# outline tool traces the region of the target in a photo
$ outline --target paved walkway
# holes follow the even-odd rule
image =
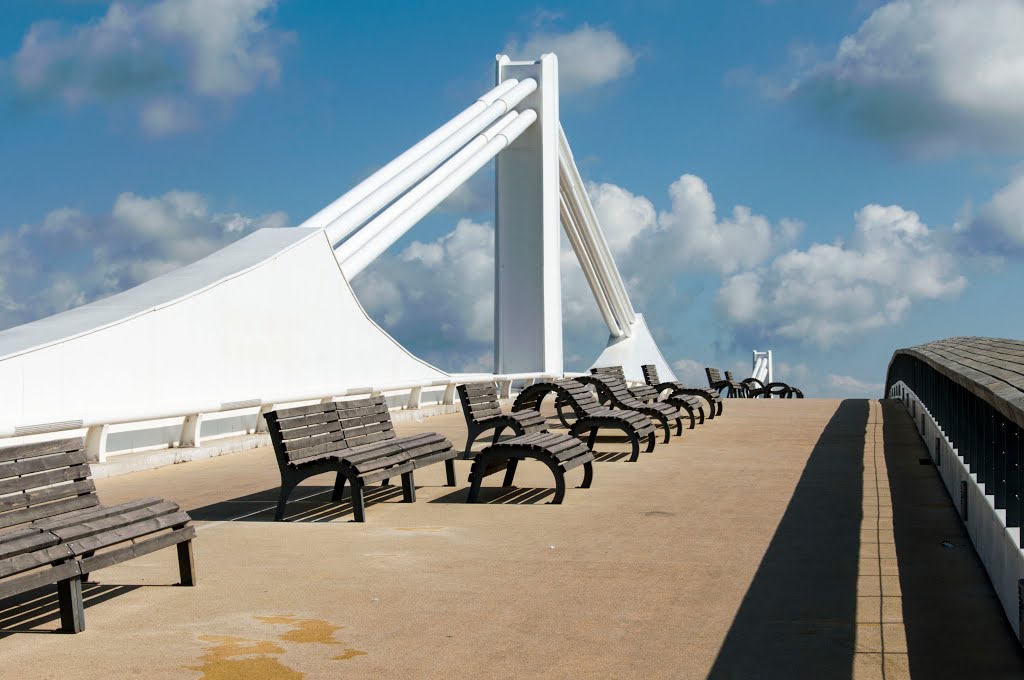
[[[443,487],[443,465],[419,473],[416,505],[402,504],[397,489],[375,490],[365,525],[353,524],[348,503],[328,504],[329,479],[316,479],[298,491],[287,523],[270,522],[278,479],[272,451],[262,449],[100,481],[100,495],[109,503],[152,494],[177,500],[193,513],[200,527],[195,552],[199,587],[161,587],[176,581],[174,551],[151,555],[98,573],[101,584],[87,586],[86,632],[76,636],[46,634],[57,627],[55,597],[46,592],[0,606],[2,677],[153,678],[507,678],[997,678],[1024,677],[1024,657],[933,467],[918,464],[925,452],[901,405],[862,400],[729,401],[723,416],[628,464],[621,441],[602,441],[592,490],[569,489],[564,506],[546,506],[548,474],[540,464],[523,464],[514,490],[489,489],[480,505],[464,504],[469,462],[459,462],[459,488]],[[460,414],[401,424],[402,433],[437,429],[461,446],[465,436]]]

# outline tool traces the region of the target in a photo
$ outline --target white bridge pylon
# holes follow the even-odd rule
[[[558,117],[557,57],[549,53],[536,62],[515,62],[499,54],[495,87],[476,102],[305,222],[302,226],[324,228],[347,280],[351,280],[492,159],[497,158],[496,237],[495,372],[504,373],[533,371],[562,372],[562,357],[558,226],[564,229],[610,333],[609,346],[615,348],[606,360],[622,363],[631,375],[639,378],[640,363],[656,363],[662,376],[673,373],[634,309],[599,224]]]
[[[102,441],[108,425],[185,416],[194,437],[205,414],[370,391],[377,393],[399,384],[450,385],[454,377],[412,355],[367,316],[348,283],[492,158],[496,163],[495,250],[495,374],[563,374],[560,251],[560,225],[564,229],[610,332],[608,346],[594,365],[622,364],[630,379],[640,379],[640,364],[654,363],[665,380],[674,376],[639,314],[635,312],[597,220],[559,120],[557,57],[550,53],[533,62],[497,58],[496,86],[444,125],[295,228],[262,229],[197,262],[113,296],[0,333],[0,438],[88,428],[90,440]]]

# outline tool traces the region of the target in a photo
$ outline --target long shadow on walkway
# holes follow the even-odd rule
[[[881,402],[884,421],[884,452],[892,501],[894,535],[902,603],[902,616],[911,676],[924,678],[1024,678],[1024,655],[959,516],[904,406],[898,401],[885,400]]]
[[[708,677],[716,679],[779,678],[850,678],[853,668],[862,495],[863,456],[869,405],[866,400],[843,400],[822,433],[809,458],[789,504],[756,573]],[[765,447],[764,455],[771,456],[770,446]]]

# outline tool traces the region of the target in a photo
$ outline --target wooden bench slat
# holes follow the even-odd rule
[[[0,449],[0,462],[29,458],[57,453],[68,452],[84,448],[84,443],[81,437],[17,445]]]
[[[113,513],[101,518],[94,518],[69,526],[50,530],[56,537],[65,542],[79,539],[149,519],[178,512],[180,507],[175,503],[168,501],[163,502],[141,508]]]
[[[44,530],[54,530],[110,516],[118,513],[131,511],[163,502],[161,498],[151,497],[138,499],[113,506],[102,506],[79,509],[35,522],[34,527]]]
[[[70,452],[53,454],[0,463],[0,479],[6,479],[11,477],[29,474],[86,463],[87,458],[85,450],[78,450]]]
[[[73,557],[74,553],[67,545],[59,544],[31,552],[17,555],[0,561],[0,579],[19,573]]]
[[[89,469],[87,465],[77,465],[71,467],[55,469],[28,475],[0,480],[0,494],[7,494],[33,488],[37,488],[68,481],[83,479],[89,476]]]
[[[98,504],[98,497],[94,494],[89,494],[31,507],[14,512],[0,514],[0,528],[8,527],[80,509],[94,506]]]
[[[95,492],[95,485],[91,479],[86,479],[18,493],[6,496],[0,498],[0,512],[6,512],[20,508],[36,505],[60,499]]]
[[[128,540],[132,540],[167,528],[184,525],[189,522],[189,516],[184,512],[180,511],[174,513],[140,521],[131,524],[66,542],[62,544],[72,551],[77,555],[102,549]]]
[[[35,531],[33,534],[16,539],[0,543],[0,559],[4,559],[43,548],[49,547],[59,542],[58,538],[49,532]]]
[[[80,566],[82,573],[90,573],[106,567],[154,552],[158,550],[190,540],[195,537],[195,526],[189,525],[154,537],[135,542],[131,545],[122,547],[90,557],[81,558],[76,561]]]

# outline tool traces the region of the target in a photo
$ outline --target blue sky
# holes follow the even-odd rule
[[[531,58],[555,50],[562,66],[562,121],[634,301],[683,377],[695,381],[704,364],[747,370],[750,349],[774,349],[779,375],[819,396],[877,395],[893,349],[952,335],[1024,336],[1018,315],[1004,311],[1009,292],[1021,285],[1020,260],[1024,253],[1024,6],[1018,0],[768,1],[496,4],[467,11],[465,3],[352,3],[257,0],[122,2],[1,2],[0,46],[0,327],[12,326],[102,297],[188,263],[261,226],[294,226],[450,117],[491,86],[495,53]],[[449,370],[488,368],[490,359],[492,198],[486,170],[352,282],[370,313],[413,351]],[[569,256],[564,271],[566,352],[569,368],[584,368],[603,347],[607,333]],[[414,300],[420,289],[446,290],[445,301],[426,310]]]

